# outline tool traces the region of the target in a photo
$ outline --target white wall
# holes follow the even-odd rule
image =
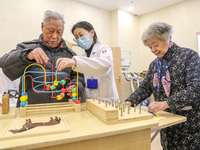
[[[136,17],[132,14],[125,12],[121,10],[118,11],[118,16],[119,36],[119,47],[121,47],[121,51],[130,51],[131,53],[131,65],[129,71],[132,70],[135,72],[138,72],[140,67],[138,63],[139,59],[138,54],[139,56],[139,44],[138,40],[139,34],[139,26],[138,17]]]
[[[65,30],[62,38],[69,40],[67,41],[72,41],[73,37],[71,33],[71,28],[76,22],[84,20],[89,21],[94,27],[96,31],[100,41],[104,44],[110,44],[110,13],[107,11],[78,2],[74,0],[0,0],[0,30],[1,34],[0,39],[0,56],[9,51],[15,48],[18,43],[23,41],[32,40],[38,38],[41,32],[41,24],[43,17],[44,11],[48,9],[58,11],[64,14],[66,19]]]

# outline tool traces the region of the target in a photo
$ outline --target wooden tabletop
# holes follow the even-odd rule
[[[170,126],[184,122],[188,119],[187,118],[183,116],[178,115],[171,113],[169,113],[164,111],[160,111],[155,114],[163,117],[165,118],[163,119],[158,120],[159,124],[159,126],[154,127],[153,126],[152,131],[157,130],[159,130]],[[142,110],[146,110],[147,112],[147,107],[142,106]]]
[[[124,123],[117,124],[111,125],[107,125],[98,118],[92,114],[87,110],[85,110],[85,106],[83,103],[82,111],[80,112],[67,112],[62,114],[70,128],[70,132],[56,134],[48,135],[44,135],[32,137],[21,138],[5,140],[0,140],[0,149],[26,149],[37,148],[47,146],[59,145],[59,144],[75,142],[85,140],[97,138],[114,135],[131,132],[145,129],[150,128],[153,130],[155,130],[167,127],[178,123],[183,122],[187,119],[186,118],[178,115],[172,114],[165,112],[161,112],[158,114],[166,117],[166,118],[162,120],[159,121],[151,119],[140,121]],[[11,119],[2,119],[0,125],[0,135],[8,125]],[[54,117],[57,114],[53,114]]]

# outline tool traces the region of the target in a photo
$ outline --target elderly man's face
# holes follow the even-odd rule
[[[160,40],[160,39],[155,38],[151,38],[146,41],[148,42],[146,42],[148,46],[151,50],[151,52],[155,54],[158,58],[162,58],[166,53],[167,52],[169,47],[169,43],[165,41]]]
[[[57,20],[55,19],[50,19],[49,23],[45,25],[42,22],[42,24],[43,40],[46,45],[52,48],[54,48],[58,46],[61,41],[61,40],[63,33],[64,29],[62,20],[58,19]]]

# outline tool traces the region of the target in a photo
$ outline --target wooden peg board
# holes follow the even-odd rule
[[[0,140],[11,139],[13,139],[21,137],[23,138],[28,137],[32,137],[40,135],[45,135],[61,133],[65,132],[69,132],[70,130],[70,129],[67,123],[62,115],[56,115],[56,116],[61,118],[61,119],[60,123],[55,125],[49,126],[41,126],[33,128],[23,132],[15,133],[15,134],[9,131],[10,130],[21,129],[24,124],[25,124],[26,120],[27,119],[31,119],[31,120],[33,123],[38,122],[48,122],[50,119],[50,117],[55,117],[55,115],[51,115],[53,116],[34,117],[30,117],[22,118],[12,119],[6,128],[0,136]]]
[[[141,120],[152,119],[153,117],[153,115],[145,111],[141,110],[141,114],[140,115],[139,110],[140,109],[136,108],[136,112],[134,112],[134,108],[133,107],[129,107],[131,108],[129,115],[128,113],[128,109],[126,105],[125,113],[124,111],[122,117],[121,114],[121,110],[112,106],[112,105],[107,104],[107,107],[105,107],[105,103],[101,102],[100,105],[98,100],[87,99],[89,100],[86,100],[86,109],[88,110],[92,113],[98,117],[107,124],[113,124],[125,122],[139,121]]]
[[[81,110],[81,106],[80,104],[76,104],[71,100],[68,101],[70,102],[51,103],[37,104],[28,104],[24,107],[20,107],[20,117],[24,117],[28,115],[40,114],[49,113],[60,113],[70,111],[80,112]]]

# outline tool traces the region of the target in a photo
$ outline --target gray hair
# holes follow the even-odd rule
[[[58,19],[62,20],[63,24],[64,27],[65,22],[64,15],[60,13],[55,11],[48,10],[44,12],[44,14],[43,21],[44,25],[48,24],[51,18],[54,19]]]
[[[148,39],[153,38],[157,38],[163,41],[167,41],[169,42],[171,40],[173,31],[172,26],[166,23],[162,22],[156,22],[152,24],[143,32],[142,37],[142,41],[145,46],[147,46],[147,43],[146,43]]]

